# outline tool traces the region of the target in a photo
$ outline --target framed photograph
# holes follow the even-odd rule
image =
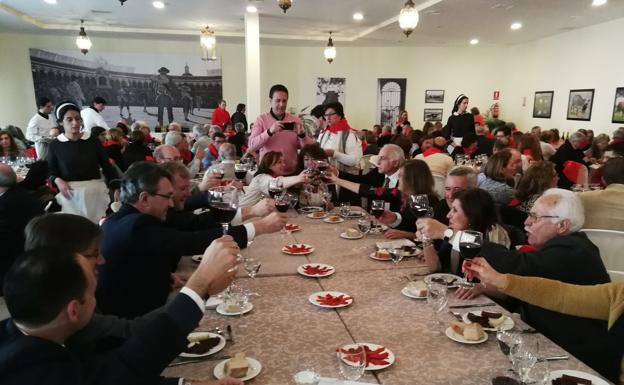
[[[425,103],[443,103],[444,101],[444,90],[426,90],[425,93]]]
[[[551,118],[552,106],[554,91],[539,91],[535,92],[533,113],[533,118]]]
[[[570,120],[590,121],[594,95],[594,89],[580,89],[570,91],[567,113],[567,119]]]
[[[442,121],[443,115],[443,109],[436,109],[438,108],[432,109],[426,109],[428,108],[424,109],[424,121],[428,121],[433,122],[438,121]]]
[[[624,123],[624,87],[620,87],[616,89],[614,104],[614,108],[612,118],[612,123]]]

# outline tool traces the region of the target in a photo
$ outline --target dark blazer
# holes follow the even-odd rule
[[[41,203],[27,191],[17,185],[8,189],[4,194],[0,195],[0,243],[2,250],[0,261],[0,295],[2,292],[2,286],[4,277],[15,259],[24,252],[24,230],[27,224],[31,219],[44,213],[43,207]]]
[[[10,318],[0,323],[0,377],[3,385],[40,384],[60,385],[71,384],[89,385],[106,384],[156,384],[160,383],[177,384],[179,379],[165,379],[159,376],[164,369],[186,346],[186,337],[197,325],[203,314],[191,298],[179,293],[163,311],[147,323],[118,348],[102,353],[84,353],[38,337],[27,336],[20,332]]]
[[[240,158],[243,154],[242,147],[246,144],[247,140],[244,132],[237,132],[236,134],[232,136],[227,139],[229,143],[233,144],[236,148],[238,158],[239,156]]]
[[[478,143],[476,152],[474,153],[475,157],[477,155],[484,154],[490,156],[492,155],[493,151],[493,147],[495,140],[493,139],[488,138],[482,135],[478,135],[477,142]]]
[[[510,251],[499,245],[486,242],[481,253],[496,270],[503,273],[509,273],[526,276],[536,276],[581,285],[591,285],[611,282],[601,258],[598,248],[581,232],[568,235],[555,237],[544,244],[537,251],[527,252]],[[608,374],[607,366],[612,365],[615,360],[619,366],[619,360],[613,357],[609,357],[604,348],[607,343],[607,322],[566,315],[521,302],[520,309],[523,319],[543,334],[599,372]]]
[[[131,205],[123,205],[120,210],[105,221],[102,227],[101,251],[106,263],[99,267],[97,298],[98,305],[103,314],[112,314],[128,318],[139,316],[164,305],[170,290],[170,273],[175,271],[181,256],[199,254],[203,253],[213,240],[222,236],[222,229],[217,227],[196,231],[180,230],[150,215],[143,214]],[[247,236],[244,227],[231,228],[231,232],[241,247],[247,245]]]
[[[580,149],[574,149],[568,139],[559,148],[557,151],[549,160],[555,164],[555,168],[559,175],[558,187],[566,189],[570,189],[576,182],[568,179],[563,172],[565,162],[569,160],[572,161],[587,165],[583,158],[584,158],[584,152]]]

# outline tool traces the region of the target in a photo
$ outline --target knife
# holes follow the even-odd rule
[[[204,361],[223,360],[231,358],[231,356],[222,356],[204,357],[196,359],[191,359],[178,362],[175,362],[168,365],[168,367],[182,366],[184,365],[196,363]]]
[[[566,360],[570,358],[569,357],[568,355],[562,355],[560,356],[555,356],[540,358],[538,358],[538,361],[542,362],[545,361]]]
[[[448,307],[451,308],[456,309],[463,308],[484,307],[494,306],[498,306],[497,305],[496,303],[485,303],[483,304],[477,304],[457,305],[452,305]]]
[[[229,323],[226,327],[227,332],[228,334],[228,338],[231,343],[234,344],[233,334],[232,332],[232,328],[230,324]]]

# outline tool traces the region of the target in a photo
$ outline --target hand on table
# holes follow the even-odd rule
[[[506,275],[500,273],[493,269],[483,257],[477,257],[470,260],[465,260],[463,264],[462,269],[478,278],[485,286],[491,286],[500,291],[502,291],[508,286],[508,279]]]
[[[467,287],[460,287],[456,290],[455,295],[458,299],[466,300],[475,298],[484,293],[485,289],[482,284],[476,284],[469,288]]]
[[[384,233],[384,237],[390,239],[399,239],[412,238],[414,237],[414,233],[409,232],[400,230],[393,229],[389,229]]]
[[[388,225],[396,221],[398,219],[397,218],[396,214],[391,211],[384,209],[383,213],[382,214],[378,219],[379,222]]]

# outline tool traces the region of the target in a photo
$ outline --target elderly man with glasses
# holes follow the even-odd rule
[[[486,241],[480,253],[498,272],[527,276],[536,276],[579,285],[592,285],[610,282],[610,278],[602,261],[597,247],[580,231],[584,223],[584,209],[579,197],[571,191],[554,188],[546,191],[535,203],[525,222],[525,228],[530,246],[526,251],[508,250],[502,246]],[[540,332],[599,372],[607,376],[614,370],[618,370],[619,358],[610,357],[604,349],[606,345],[607,329],[606,321],[595,320],[561,314],[521,302],[513,302],[510,307],[519,312],[524,320]],[[434,220],[420,219],[417,223],[417,227],[423,234],[435,239],[449,237],[454,248],[458,248],[459,236],[445,226]],[[472,298],[460,289],[458,296]],[[488,294],[498,295],[492,292],[488,289]]]

